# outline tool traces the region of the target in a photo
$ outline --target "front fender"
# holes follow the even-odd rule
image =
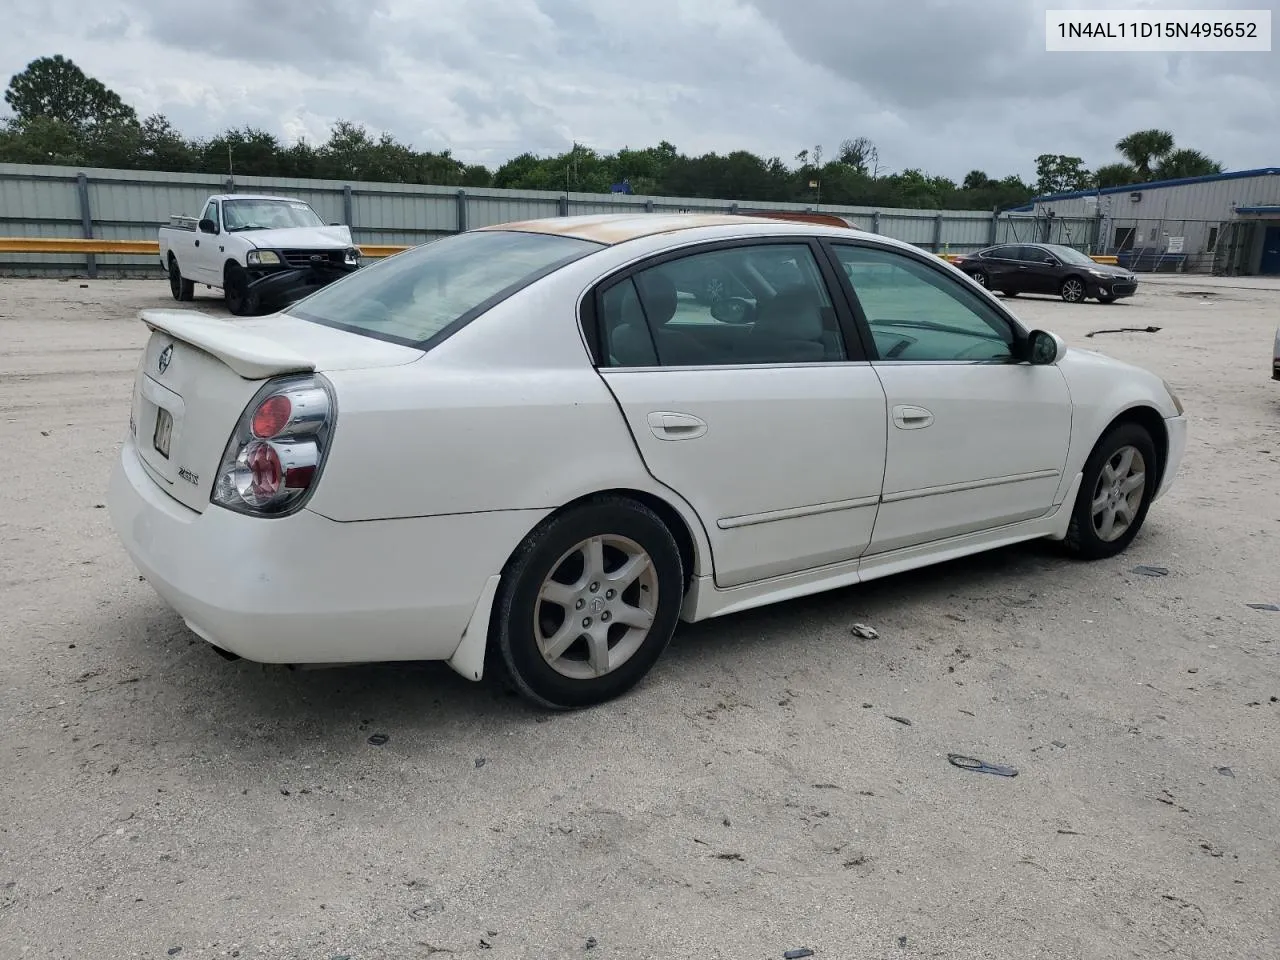
[[[1070,443],[1059,496],[1065,495],[1065,488],[1082,469],[1092,450],[1111,423],[1123,415],[1141,410],[1150,411],[1164,421],[1177,417],[1179,412],[1162,379],[1149,371],[1088,350],[1071,347],[1059,363],[1072,400],[1072,423]],[[1161,442],[1168,442],[1166,436],[1155,438]]]

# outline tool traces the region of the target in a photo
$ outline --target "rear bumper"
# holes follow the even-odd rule
[[[543,515],[543,511],[512,511],[363,522],[335,522],[308,510],[278,520],[248,517],[211,505],[199,514],[174,501],[145,472],[131,439],[126,440],[111,477],[107,502],[114,528],[139,571],[197,635],[224,650],[263,663],[336,663],[447,659],[454,654],[489,577],[499,573],[515,546]]]
[[[1188,430],[1187,419],[1184,415],[1166,419],[1165,424],[1168,441],[1168,448],[1166,462],[1163,469],[1161,483],[1154,499],[1159,499],[1172,487],[1186,451]]]

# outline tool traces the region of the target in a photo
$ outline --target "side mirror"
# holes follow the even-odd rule
[[[722,323],[740,325],[749,323],[752,319],[752,308],[749,302],[739,298],[729,298],[718,301],[712,305],[709,312],[714,319]]]
[[[217,223],[213,220],[208,218],[202,218],[198,224],[200,232],[211,234],[216,234],[218,231]]]
[[[1055,334],[1041,330],[1035,330],[1030,333],[1027,342],[1027,360],[1034,365],[1053,365],[1058,363],[1064,356],[1067,350],[1066,342]]]

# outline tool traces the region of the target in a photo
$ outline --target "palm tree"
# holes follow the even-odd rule
[[[1155,171],[1156,177],[1161,180],[1191,177],[1206,176],[1223,172],[1223,166],[1198,150],[1187,148],[1183,148],[1171,152],[1162,157]]]
[[[1166,131],[1155,129],[1134,132],[1116,143],[1116,149],[1127,159],[1142,178],[1149,180],[1152,176],[1152,163],[1161,159],[1173,151],[1174,145],[1173,135]]]
[[[1137,183],[1141,180],[1136,169],[1128,163],[1121,163],[1106,164],[1098,168],[1094,172],[1095,185],[1100,189]]]

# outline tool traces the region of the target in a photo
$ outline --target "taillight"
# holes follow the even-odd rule
[[[216,504],[246,514],[283,517],[300,509],[315,486],[327,452],[335,415],[332,388],[322,376],[316,375],[273,380],[260,390],[243,414],[225,450],[211,499]]]

